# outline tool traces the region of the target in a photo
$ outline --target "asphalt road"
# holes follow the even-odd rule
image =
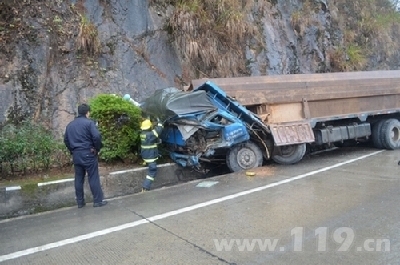
[[[398,210],[400,204],[399,151],[379,151],[365,147],[334,150],[306,157],[300,164],[289,166],[271,165],[255,170],[256,175],[251,177],[238,173],[201,180],[112,200],[103,208],[94,208],[89,205],[81,209],[74,207],[22,218],[0,221],[0,264],[208,264],[400,264],[400,214]]]

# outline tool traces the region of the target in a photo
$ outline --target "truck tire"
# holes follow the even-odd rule
[[[373,144],[375,148],[381,149],[385,148],[381,138],[381,132],[383,124],[387,121],[385,120],[381,120],[377,122],[372,126],[372,136],[371,136]]]
[[[239,144],[231,148],[228,152],[226,158],[227,166],[232,172],[236,172],[262,166],[263,160],[263,155],[261,149],[257,145],[252,142],[248,142]]]
[[[306,152],[306,145],[307,144],[304,143],[296,145],[291,145],[276,147],[274,148],[281,148],[279,156],[278,154],[272,155],[272,159],[277,163],[286,165],[290,164],[294,164],[298,162],[302,159]]]
[[[383,124],[380,133],[380,139],[383,145],[386,149],[392,150],[396,149],[400,147],[400,122],[396,119],[387,119]]]

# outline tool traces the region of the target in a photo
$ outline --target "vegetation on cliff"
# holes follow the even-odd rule
[[[330,52],[331,62],[333,71],[344,71],[365,70],[374,66],[370,59],[374,58],[380,60],[387,60],[398,50],[399,46],[400,14],[397,10],[396,5],[392,0],[363,0],[353,1],[337,0],[331,11],[333,27],[341,29],[341,35],[334,44],[333,48]]]
[[[172,14],[167,20],[167,26],[176,45],[185,59],[193,70],[189,75],[194,78],[205,77],[229,77],[249,74],[248,63],[245,56],[246,47],[252,47],[257,51],[270,49],[263,41],[263,29],[261,24],[262,18],[267,17],[267,10],[273,9],[280,1],[272,0],[246,1],[236,0],[211,1],[175,0],[166,1],[151,0],[151,4],[157,6],[170,5],[174,6]],[[353,1],[339,0],[331,1],[309,0],[302,0],[297,7],[292,4],[286,5],[291,14],[290,21],[292,29],[301,45],[307,42],[306,33],[312,27],[316,27],[318,40],[322,47],[326,37],[329,33],[329,42],[324,49],[327,66],[323,68],[327,71],[349,71],[373,69],[378,63],[373,60],[387,60],[398,50],[400,37],[398,33],[400,28],[400,15],[397,9],[396,1],[388,0],[357,0]],[[283,19],[279,9],[271,19]],[[327,21],[321,20],[320,14],[326,17]]]
[[[174,6],[173,12],[167,20],[167,28],[171,36],[185,61],[190,62],[190,67],[195,72],[189,75],[199,77],[228,77],[249,75],[248,62],[246,59],[246,46],[252,45],[263,47],[261,19],[264,12],[270,5],[269,1],[264,0],[256,1],[228,0],[219,1],[207,0],[180,0],[168,1],[150,0],[151,5],[170,5]],[[249,14],[253,14],[252,18],[249,18]]]

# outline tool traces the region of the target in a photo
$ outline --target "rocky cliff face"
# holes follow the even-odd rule
[[[3,48],[0,56],[0,122],[4,122],[8,119],[19,120],[28,118],[47,122],[54,129],[62,128],[75,114],[77,105],[100,93],[113,93],[120,94],[129,93],[136,98],[142,98],[148,93],[158,88],[176,85],[174,80],[181,75],[180,59],[169,42],[167,33],[160,29],[163,25],[159,21],[159,17],[150,10],[147,2],[142,0],[120,1],[108,1],[88,0],[81,2],[72,1],[68,3],[48,1],[33,1],[28,5],[8,10],[8,12],[18,12],[25,8],[30,10],[25,13],[24,22],[32,27],[23,32],[24,36],[15,36],[19,33],[14,33]],[[79,27],[86,21],[80,20],[80,12],[98,29],[99,51],[94,56],[88,57],[78,50]],[[20,16],[16,13],[12,18],[8,18],[8,23],[15,23],[13,18]]]
[[[151,4],[145,0],[95,0],[43,1],[25,0],[21,1],[3,1],[0,6],[0,123],[30,119],[47,123],[49,127],[60,135],[67,122],[73,118],[77,105],[100,93],[130,94],[135,98],[141,100],[156,89],[172,86],[181,87],[189,83],[191,78],[208,76],[207,72],[201,71],[185,58],[167,30],[166,25],[168,18],[174,11],[173,6]],[[367,39],[368,54],[351,64],[355,56],[363,56],[358,49],[342,43],[365,33],[361,31],[352,36],[343,28],[348,22],[343,17],[359,6],[349,7],[339,1],[318,0],[312,1],[291,0],[265,1],[262,9],[254,8],[248,17],[262,31],[262,39],[255,44],[250,39],[244,50],[248,75],[264,75],[321,72],[344,70],[394,69],[400,68],[399,39],[395,33],[398,29],[395,21],[392,26],[392,33],[385,36],[391,40]]]
[[[269,6],[262,19],[263,35],[266,46],[258,54],[253,50],[248,50],[247,56],[252,59],[251,74],[256,75],[288,74],[299,73],[320,73],[327,72],[381,69],[398,69],[400,65],[400,55],[398,51],[400,37],[397,33],[400,21],[395,20],[385,23],[372,16],[391,16],[387,14],[378,14],[380,8],[379,4],[388,1],[369,1],[370,5],[361,6],[367,1],[358,1],[348,2],[339,0],[333,1],[325,0],[303,1],[290,0],[292,1],[277,1]]]

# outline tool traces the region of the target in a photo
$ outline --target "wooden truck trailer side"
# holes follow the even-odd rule
[[[387,71],[376,71],[312,74],[302,74],[229,78],[201,79],[192,81],[192,86],[196,87],[208,80],[214,83],[224,90],[229,97],[233,98],[248,109],[258,115],[269,128],[272,134],[274,149],[273,159],[280,163],[289,164],[298,162],[304,154],[306,142],[317,145],[327,145],[352,139],[359,139],[372,137],[374,144],[377,148],[396,149],[400,147],[400,70],[389,70]]]

